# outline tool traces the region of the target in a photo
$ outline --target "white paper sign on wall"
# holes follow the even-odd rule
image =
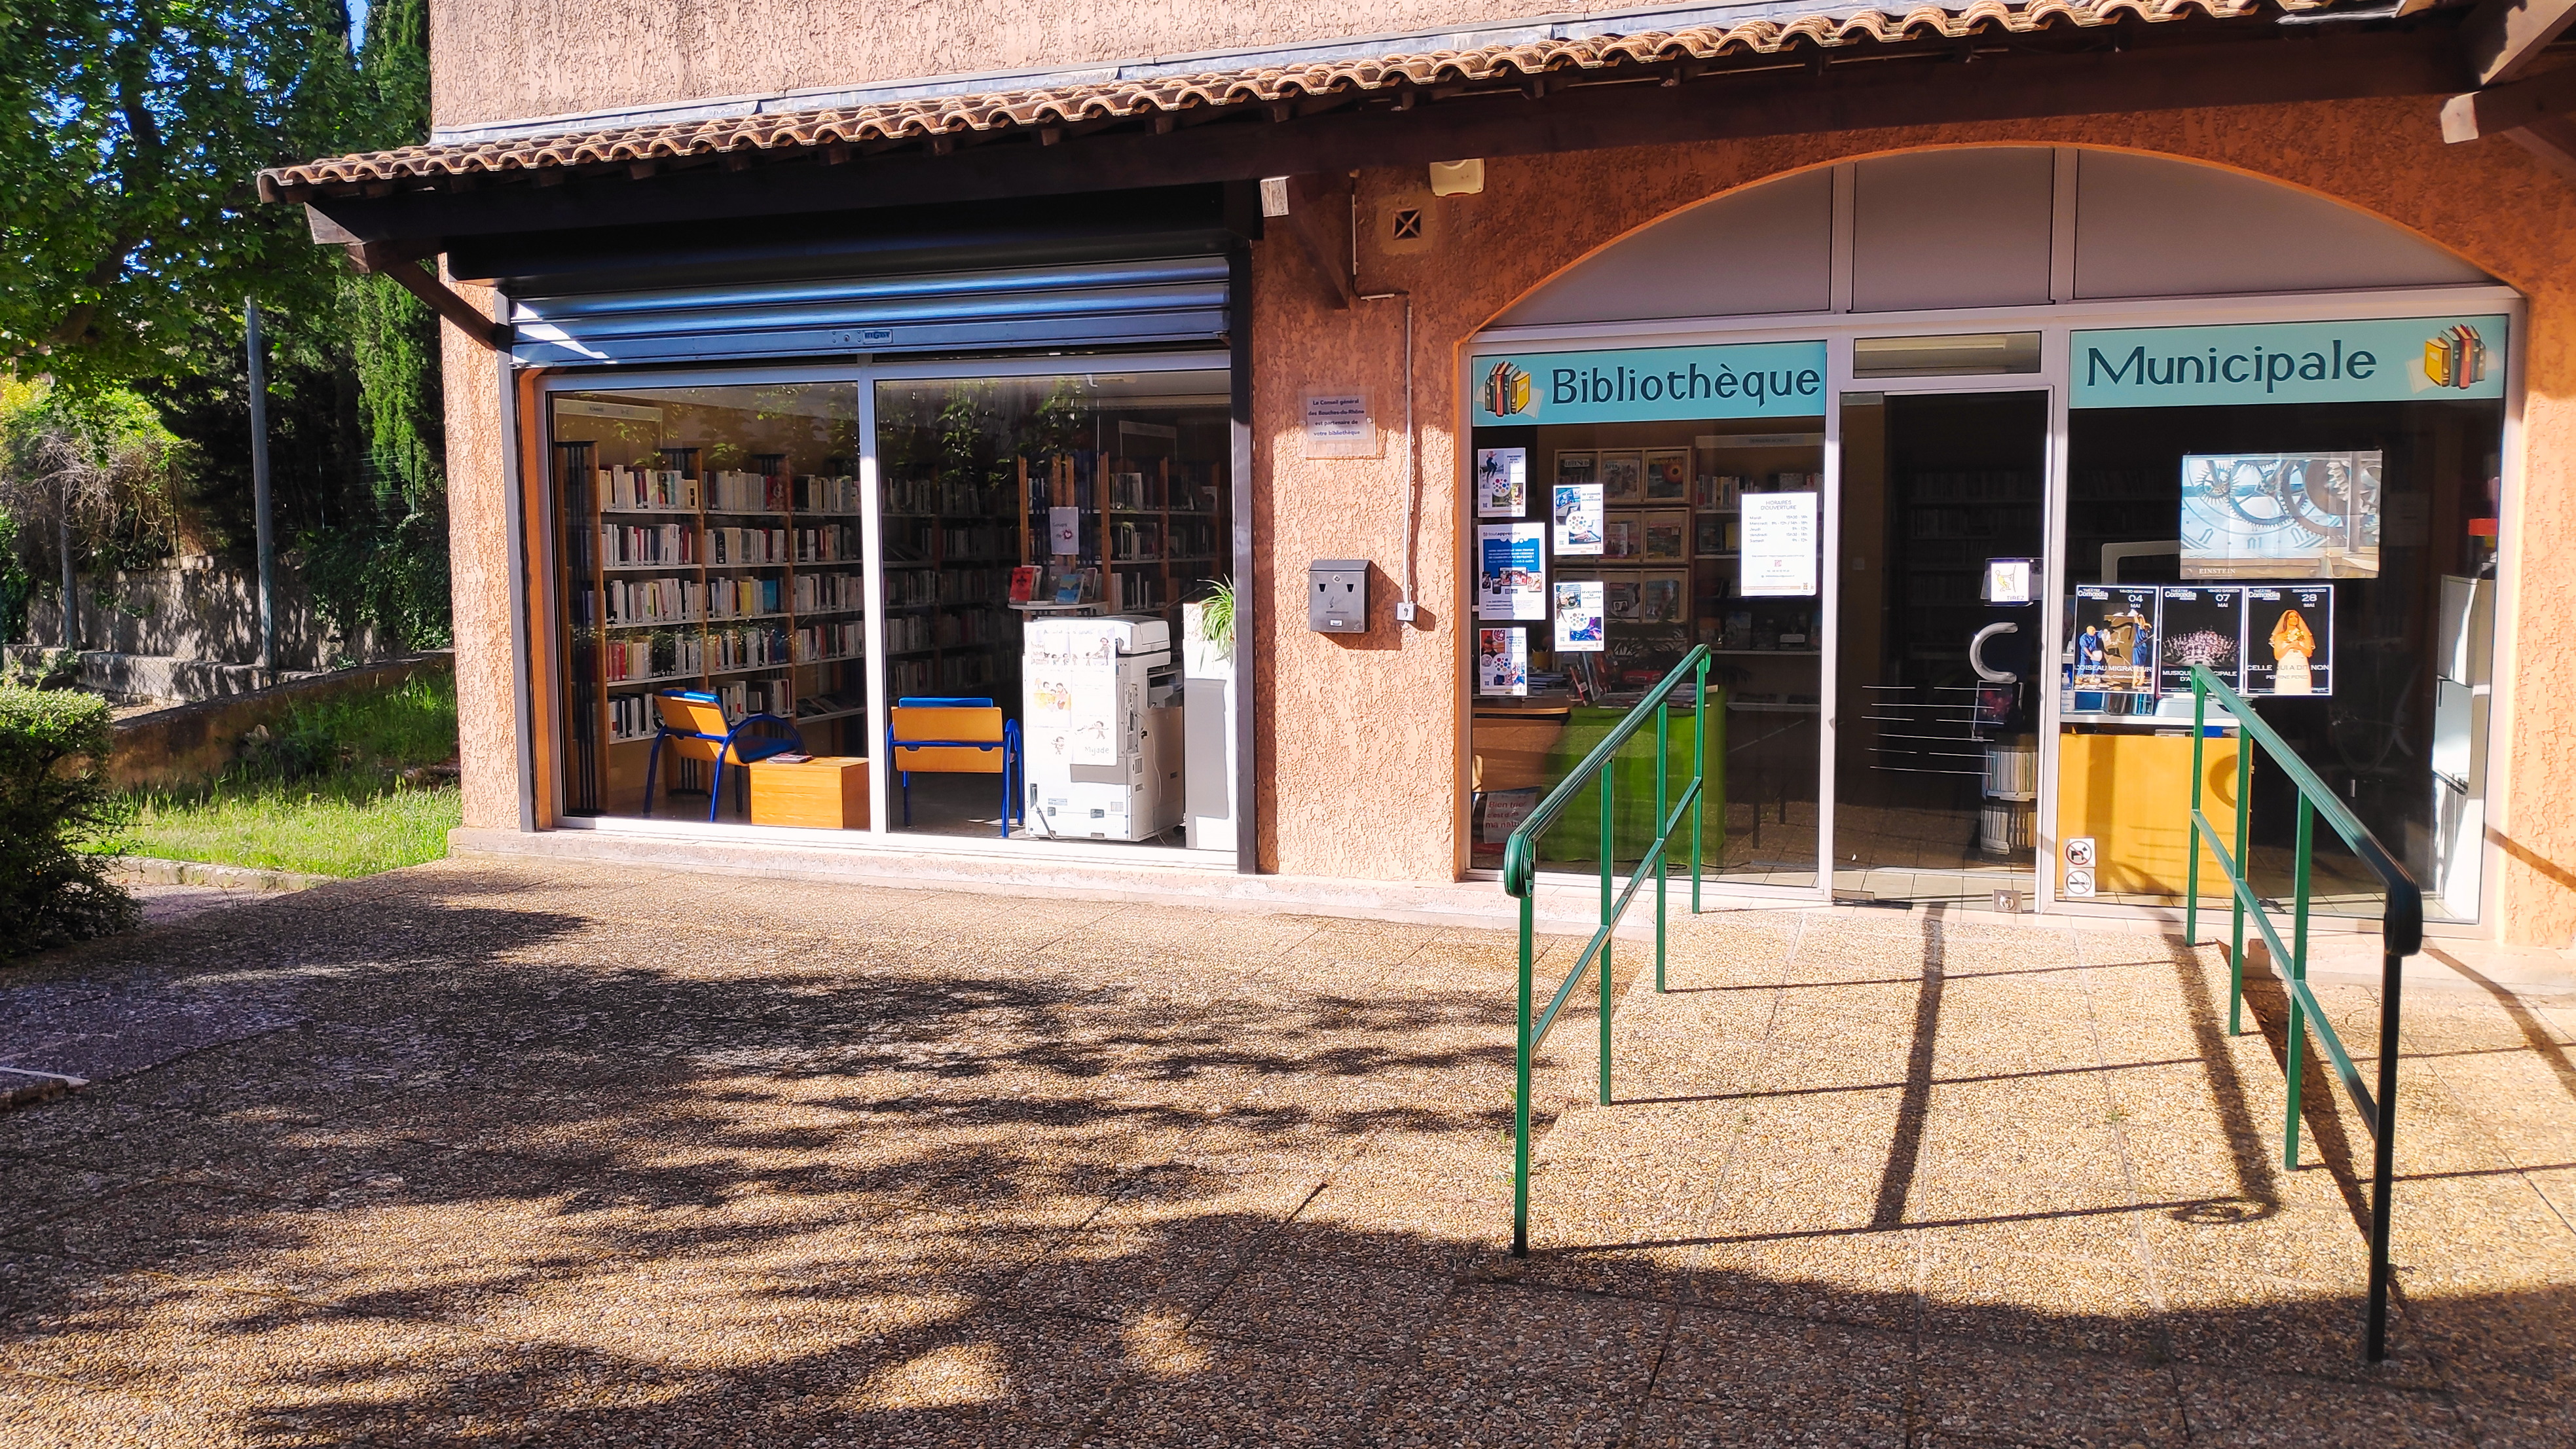
[[[1050,552],[1056,555],[1074,555],[1080,553],[1080,511],[1078,507],[1051,507],[1049,511],[1050,525]]]
[[[1304,456],[1309,459],[1375,458],[1380,455],[1379,431],[1374,421],[1369,390],[1362,388],[1310,389],[1303,393]]]

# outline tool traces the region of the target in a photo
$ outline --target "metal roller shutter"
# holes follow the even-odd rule
[[[1214,343],[1226,328],[1228,263],[1220,254],[1148,260],[1094,261],[959,271],[514,297],[513,356],[521,364],[552,366],[674,362],[862,353],[887,354],[1135,344]]]

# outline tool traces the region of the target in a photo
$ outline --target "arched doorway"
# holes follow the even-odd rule
[[[1984,147],[1881,156],[1785,177],[1687,209],[1602,249],[1511,306],[1478,341],[1469,377],[1478,479],[1525,473],[1527,510],[1480,489],[1470,568],[1537,546],[1548,591],[1542,604],[1479,588],[1474,775],[1479,843],[1493,841],[1663,660],[1704,641],[1720,652],[1724,760],[1706,852],[1727,884],[1761,894],[2012,908],[2177,905],[2186,861],[2180,800],[2190,784],[2188,656],[2221,662],[2461,920],[2479,912],[2487,651],[2512,293],[2442,249],[2355,208],[2263,179],[2167,158],[2076,148]],[[1599,853],[1571,830],[1549,852],[1569,866]]]

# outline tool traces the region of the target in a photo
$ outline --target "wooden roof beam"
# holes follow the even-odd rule
[[[452,289],[419,259],[426,243],[358,242],[344,244],[354,267],[363,274],[384,275],[404,287],[475,342],[494,352],[506,352],[512,343],[513,329],[507,324],[493,320]]]
[[[2481,87],[2512,79],[2520,75],[2539,54],[2576,22],[2576,0],[2484,0],[2460,23],[2459,40],[2464,57]]]
[[[2442,107],[2441,122],[2445,142],[2457,144],[2504,133],[2576,111],[2576,64],[2521,81],[2510,82],[2451,97]]]
[[[2448,98],[2441,111],[2441,125],[2445,141],[2455,145],[2497,135],[2524,148],[2549,168],[2571,181],[2576,181],[2576,123],[2568,118],[2576,109],[2576,65],[2569,65],[2523,80],[2509,82]]]

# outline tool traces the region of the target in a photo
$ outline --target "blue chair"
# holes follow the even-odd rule
[[[999,834],[1007,838],[1015,820],[1025,822],[1017,791],[1025,776],[1017,721],[1008,720],[989,697],[904,697],[890,711],[886,756],[899,774],[903,791],[903,823],[909,825],[909,779],[911,772],[1000,774],[1003,802]]]
[[[667,742],[677,758],[706,762],[713,770],[708,821],[713,824],[719,814],[724,770],[802,748],[801,735],[791,720],[768,713],[750,714],[738,724],[728,723],[718,694],[670,689],[654,695],[659,724],[649,758],[644,814],[651,816],[653,791],[659,779],[659,758]],[[784,729],[784,739],[765,731]],[[745,735],[759,725],[765,733]]]

